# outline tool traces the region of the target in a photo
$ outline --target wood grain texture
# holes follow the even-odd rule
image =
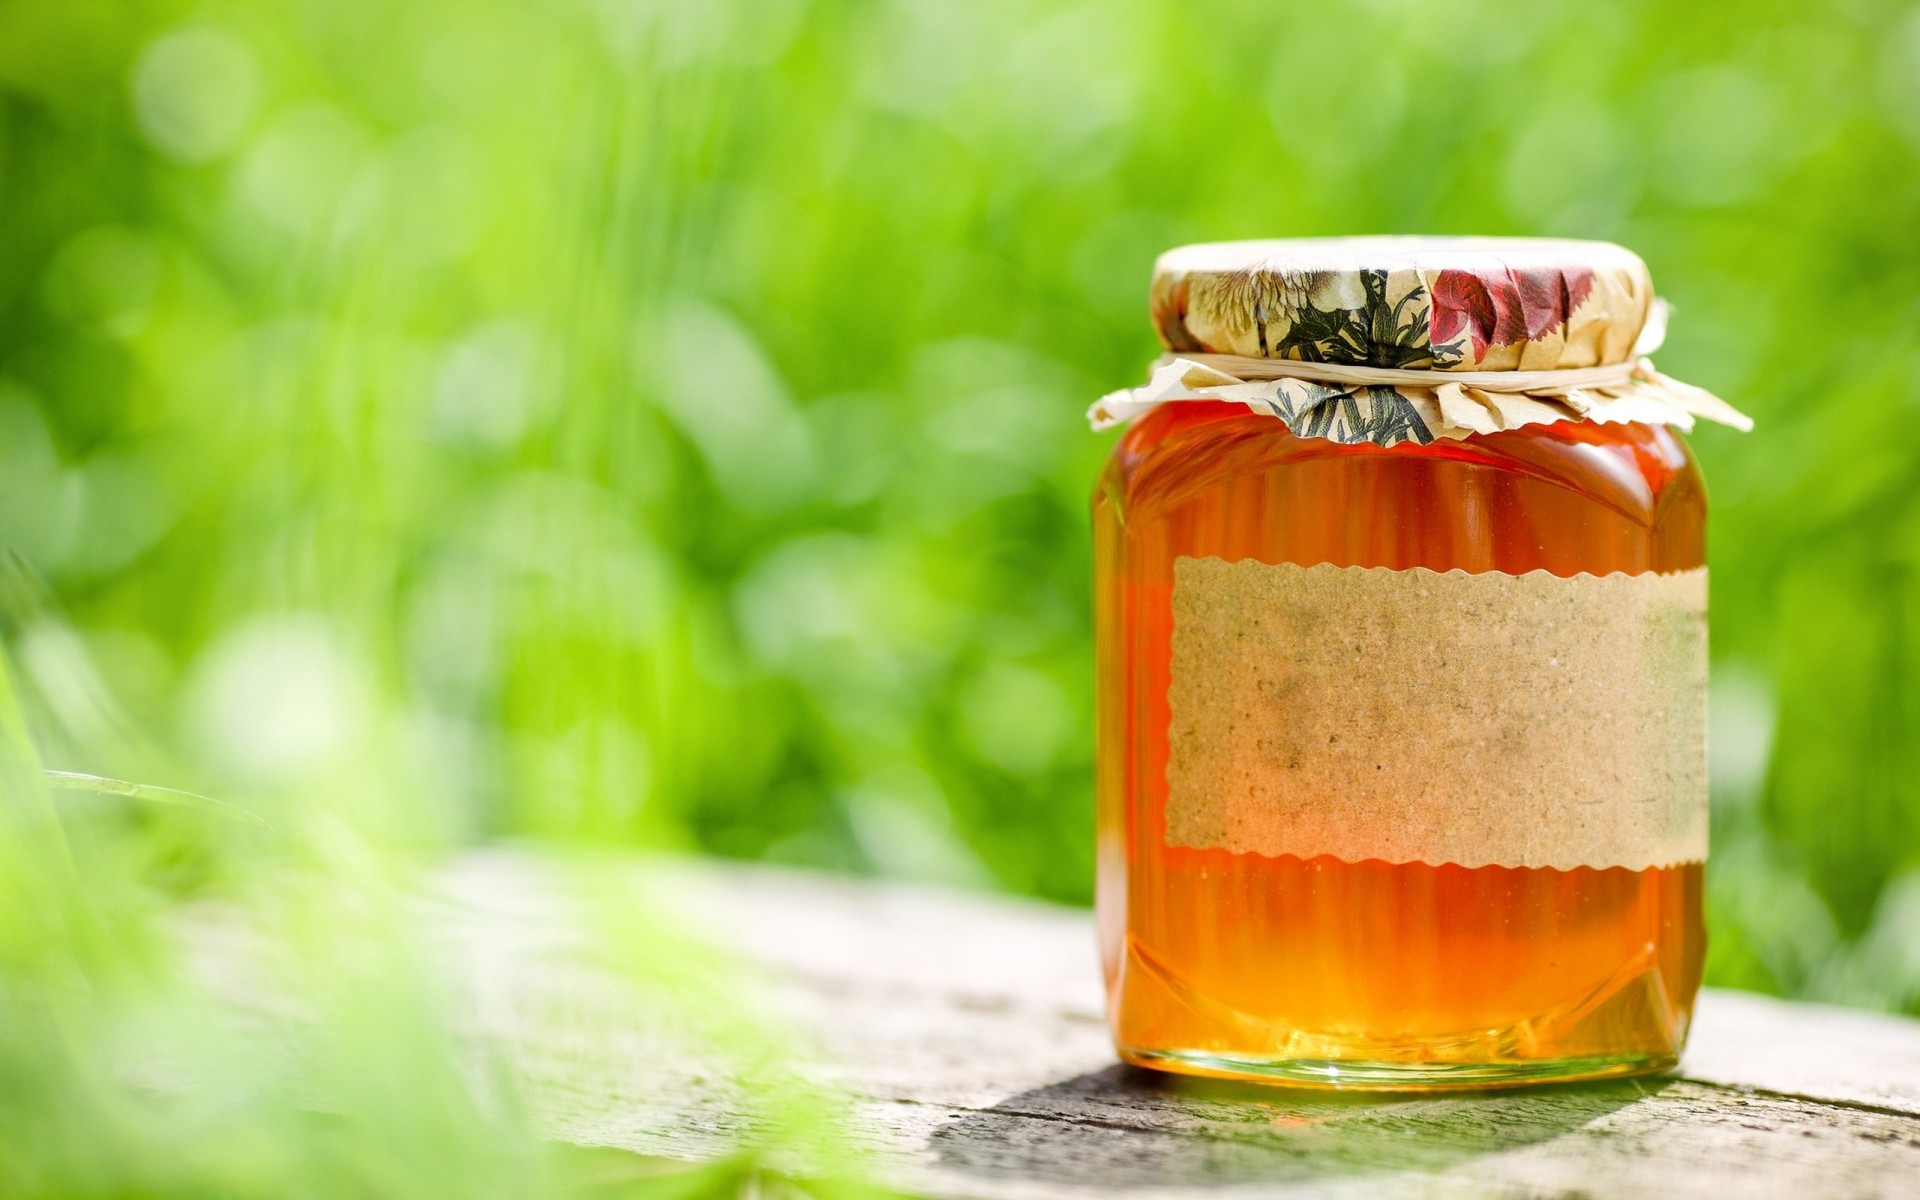
[[[655,863],[630,867],[717,944],[738,952],[749,1001],[805,1048],[782,1058],[842,1116],[883,1179],[910,1192],[940,1197],[1527,1196],[1904,1196],[1920,1194],[1920,1022],[1710,991],[1682,1072],[1671,1078],[1442,1098],[1362,1099],[1166,1078],[1115,1066],[1104,1027],[1089,914],[1034,903],[766,869]],[[510,1048],[552,1133],[567,1140],[685,1158],[712,1157],[755,1135],[762,1119],[728,1075],[745,1069],[722,1029],[661,1029],[654,1012],[580,954],[558,870],[522,853],[492,852],[467,857],[442,878],[433,912],[467,992],[472,1032]],[[592,1021],[545,1021],[558,1010]]]

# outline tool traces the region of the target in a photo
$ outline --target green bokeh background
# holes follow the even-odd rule
[[[1714,390],[1757,418],[1752,435],[1705,427],[1694,439],[1713,493],[1715,809],[1710,982],[1920,1011],[1920,259],[1920,9],[1872,0],[1759,5],[1411,3],[1356,4],[542,0],[261,0],[219,3],[0,0],[0,537],[44,584],[46,612],[9,625],[47,764],[197,788],[281,815],[326,802],[394,846],[441,847],[504,835],[676,848],[1088,900],[1091,868],[1088,491],[1108,445],[1080,416],[1093,396],[1138,378],[1155,349],[1143,301],[1152,256],[1186,240],[1385,231],[1600,236],[1639,250],[1677,312],[1661,368]]]

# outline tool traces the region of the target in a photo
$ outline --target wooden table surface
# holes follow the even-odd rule
[[[943,1197],[1526,1196],[1920,1196],[1920,1022],[1723,991],[1705,993],[1682,1070],[1667,1078],[1432,1098],[1368,1098],[1175,1080],[1117,1066],[1106,1035],[1089,913],[1017,900],[760,868],[656,863],[631,867],[710,939],[749,960],[742,1000],[795,1033],[802,1077],[842,1096],[853,1139],[882,1180],[914,1194]],[[564,871],[520,851],[487,851],[461,860],[438,885],[432,911],[470,992],[473,1032],[511,1047],[551,1133],[570,1141],[689,1159],[723,1155],[757,1128],[751,1101],[718,1063],[704,1063],[567,947]],[[602,1034],[557,1033],[536,1015],[599,1010]]]

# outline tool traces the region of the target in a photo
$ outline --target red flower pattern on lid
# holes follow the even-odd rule
[[[1474,358],[1482,357],[1489,345],[1509,345],[1538,339],[1563,325],[1592,291],[1593,272],[1579,267],[1551,268],[1543,267],[1481,271],[1448,269],[1440,272],[1432,287],[1431,342],[1437,346],[1450,343],[1464,331],[1471,331]]]

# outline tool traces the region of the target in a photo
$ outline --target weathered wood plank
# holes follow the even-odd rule
[[[1710,990],[1703,994],[1699,1016],[1681,1071],[1697,1081],[1888,1108],[1920,1115],[1920,1021],[1826,1006],[1788,1002],[1755,994]]]
[[[1920,1193],[1920,1022],[1716,992],[1704,998],[1692,1050],[1678,1078],[1458,1097],[1368,1100],[1162,1078],[1114,1065],[1101,1016],[1091,925],[1087,913],[1024,902],[771,870],[658,864],[646,867],[684,914],[761,969],[762,1000],[812,1044],[802,1073],[851,1096],[850,1126],[891,1183],[939,1197],[1346,1195],[1899,1195]],[[444,878],[444,915],[476,997],[476,1031],[510,1043],[555,1134],[585,1143],[691,1158],[717,1155],[753,1131],[750,1107],[730,1082],[625,1006],[624,992],[574,959],[554,876],[534,858],[506,852],[471,856]],[[601,1011],[598,1022],[540,1022],[557,1005]]]

